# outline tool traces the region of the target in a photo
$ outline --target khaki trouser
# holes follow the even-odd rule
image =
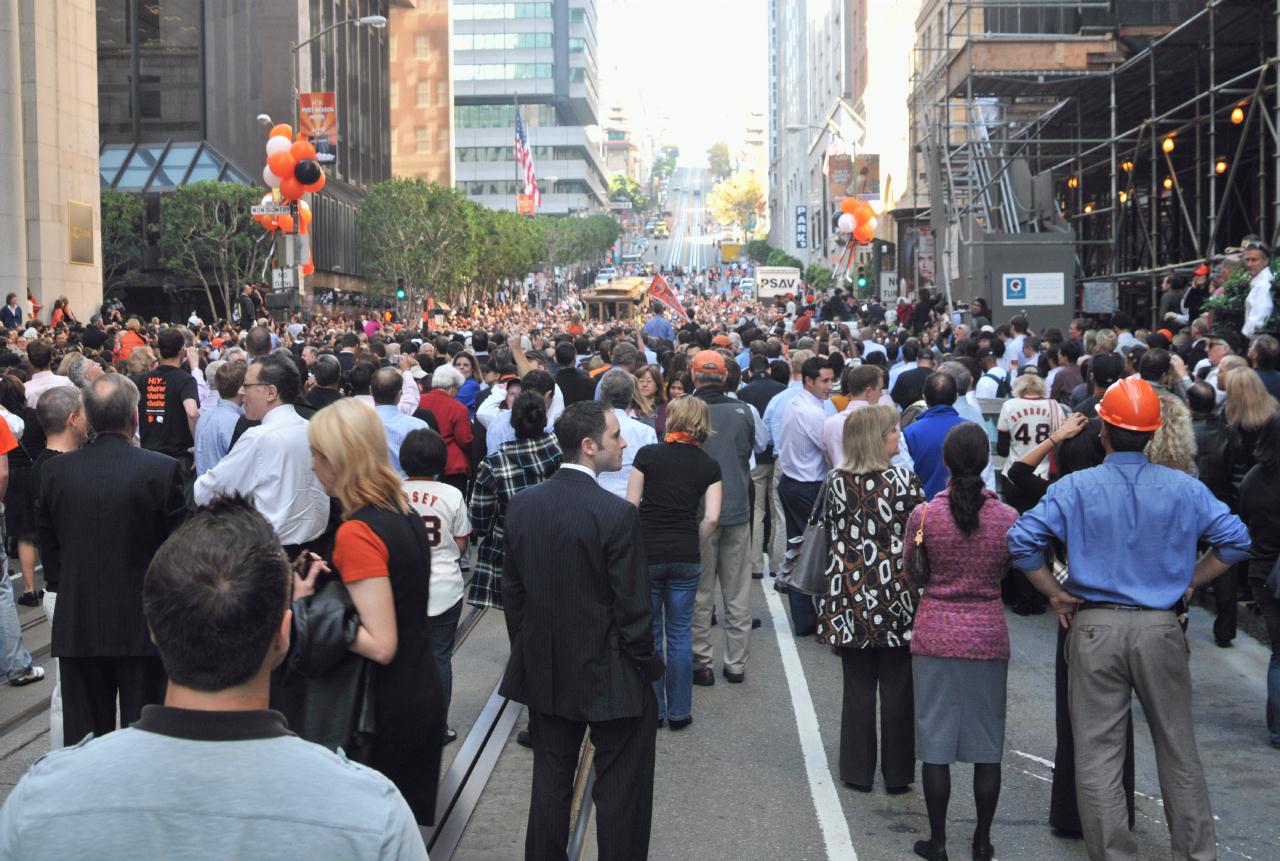
[[[701,547],[702,572],[697,592],[692,628],[694,668],[710,668],[715,655],[710,636],[710,621],[715,602],[715,588],[718,581],[726,610],[719,623],[725,633],[724,668],[739,674],[745,671],[752,623],[750,595],[751,571],[743,564],[749,538],[750,523],[720,526]]]
[[[1076,753],[1076,780],[1080,817],[1090,858],[1096,861],[1139,858],[1136,841],[1129,829],[1121,774],[1125,755],[1126,723],[1134,690],[1143,706],[1151,730],[1173,859],[1216,860],[1215,832],[1207,786],[1196,746],[1192,717],[1188,643],[1172,611],[1088,609],[1078,612],[1068,633],[1067,646],[1070,709]]]
[[[786,543],[785,525],[776,489],[776,475],[781,470],[775,470],[776,463],[757,464],[750,474],[754,494],[750,543],[746,558],[751,573],[764,573],[764,529],[766,510],[771,522],[771,531],[768,551],[769,571],[776,575],[785,553]]]

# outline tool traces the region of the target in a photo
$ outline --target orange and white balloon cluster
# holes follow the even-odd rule
[[[263,180],[272,190],[263,197],[261,203],[267,205],[285,200],[297,202],[300,224],[296,224],[293,215],[259,215],[254,218],[267,231],[308,235],[312,219],[312,212],[307,202],[302,199],[304,193],[320,191],[325,185],[326,177],[316,158],[316,151],[313,145],[299,135],[297,140],[292,140],[292,128],[287,124],[278,124],[271,129],[266,146],[266,164],[263,170]],[[308,242],[306,260],[303,266],[303,275],[310,275],[314,270]]]
[[[837,226],[840,233],[851,235],[856,242],[862,244],[870,243],[874,239],[877,223],[874,209],[868,202],[850,197],[846,197],[840,202],[841,215],[838,220]]]

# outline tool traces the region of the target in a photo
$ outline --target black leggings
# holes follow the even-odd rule
[[[930,827],[930,842],[937,850],[946,846],[946,817],[951,789],[950,765],[925,763],[922,767],[922,779]],[[978,763],[974,765],[973,789],[977,814],[977,823],[973,837],[973,845],[979,848],[990,844],[990,829],[998,802],[1001,784],[1001,764],[997,763]]]

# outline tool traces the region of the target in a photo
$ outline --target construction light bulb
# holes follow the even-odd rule
[[[1119,203],[1123,204],[1127,203],[1129,196],[1127,192],[1123,190],[1119,192]]]
[[[1122,169],[1126,172],[1132,172],[1134,165],[1132,161],[1125,160],[1121,165]]]
[[[1228,167],[1228,162],[1224,159],[1218,159],[1215,164],[1215,172],[1220,175],[1225,173]]]
[[[1230,115],[1230,119],[1232,123],[1238,125],[1242,123],[1244,119],[1244,112],[1241,106],[1237,106],[1232,111]]]
[[[1163,181],[1162,186],[1167,190],[1173,189],[1173,181],[1172,177],[1166,177]]]
[[[1078,177],[1073,176],[1068,179],[1067,184],[1069,188],[1074,189],[1078,187],[1079,183]]]
[[[1174,152],[1175,144],[1172,137],[1166,137],[1162,143],[1162,148],[1163,152],[1168,153]]]
[[[1082,211],[1086,214],[1092,213],[1093,209],[1093,203],[1086,203]]]

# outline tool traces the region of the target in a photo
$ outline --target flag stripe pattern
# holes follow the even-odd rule
[[[515,122],[515,155],[517,163],[523,173],[524,181],[524,194],[532,196],[534,208],[541,208],[541,195],[537,185],[532,155],[528,146],[527,137],[519,110],[517,108]]]

